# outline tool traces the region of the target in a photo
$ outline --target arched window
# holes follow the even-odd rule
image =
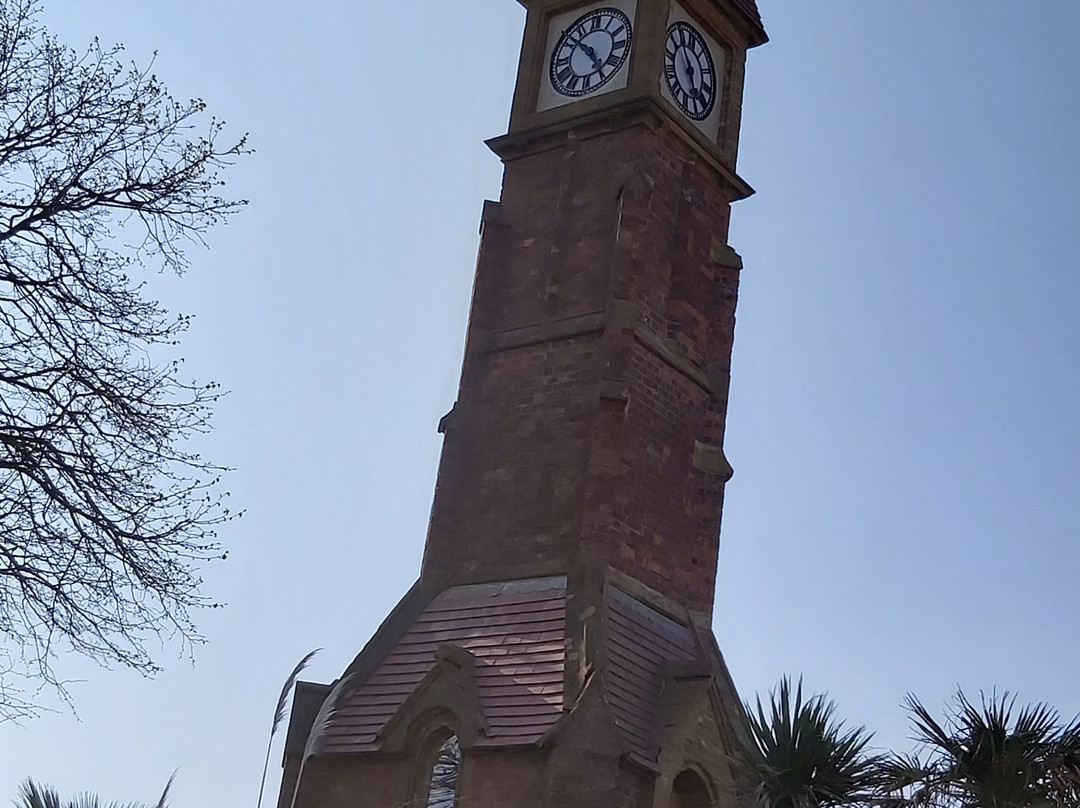
[[[672,808],[709,808],[712,804],[710,793],[704,779],[696,772],[690,769],[685,769],[675,779],[672,790]]]
[[[457,788],[462,762],[461,746],[458,737],[452,734],[443,741],[435,757],[428,780],[426,808],[455,808],[457,800]]]

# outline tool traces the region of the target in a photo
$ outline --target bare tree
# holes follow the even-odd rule
[[[182,272],[187,266],[184,250],[245,203],[222,198],[218,172],[247,150],[243,141],[222,145],[222,123],[202,119],[203,101],[175,102],[152,72],[125,64],[120,47],[102,48],[96,41],[82,54],[60,44],[41,27],[37,0],[0,0],[0,719],[33,714],[36,690],[46,683],[64,689],[53,669],[59,650],[73,650],[107,664],[121,664],[149,674],[157,670],[147,642],[178,634],[186,648],[200,639],[189,615],[191,608],[214,604],[199,592],[201,564],[222,555],[214,530],[231,516],[218,483],[222,469],[191,450],[188,439],[207,430],[218,386],[187,381],[180,362],[162,358],[188,325],[188,317],[169,315],[132,276],[150,267]]]

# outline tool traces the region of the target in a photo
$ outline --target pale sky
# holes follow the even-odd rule
[[[841,715],[876,730],[881,747],[909,748],[901,702],[909,690],[936,708],[955,690],[1010,689],[1074,715],[1080,708],[1075,672],[1080,669],[1080,496],[1080,275],[1076,247],[1080,204],[1080,5],[1073,0],[759,0],[772,42],[750,53],[739,172],[759,193],[735,207],[730,242],[744,256],[726,452],[736,471],[726,496],[714,627],[740,692],[749,699],[789,672],[837,699]],[[153,278],[154,291],[174,310],[198,315],[184,346],[190,372],[232,390],[201,450],[234,468],[228,487],[247,514],[221,533],[231,558],[206,570],[206,592],[230,605],[200,618],[207,641],[192,663],[167,646],[164,673],[153,680],[64,658],[78,717],[65,707],[24,725],[0,724],[0,804],[28,774],[70,793],[90,789],[110,800],[154,800],[175,769],[174,806],[254,807],[270,718],[283,679],[305,651],[324,648],[306,677],[327,682],[342,672],[418,574],[440,443],[435,427],[455,397],[482,201],[498,197],[501,165],[482,141],[505,132],[524,15],[515,0],[149,2],[145,0],[44,0],[48,27],[70,45],[120,41],[140,65],[159,52],[155,70],[177,97],[201,96],[236,136],[248,130],[257,153],[227,175],[231,192],[252,205],[197,252],[184,279]],[[281,744],[275,746],[266,806],[274,804]]]

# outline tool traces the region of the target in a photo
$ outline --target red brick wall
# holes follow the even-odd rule
[[[569,754],[526,748],[465,755],[458,787],[458,808],[535,808],[539,805],[564,806],[603,806],[607,808],[651,808],[652,776],[634,768],[620,765],[617,756],[576,752]],[[422,797],[416,798],[417,775],[413,758],[392,758],[366,757],[312,758],[297,799],[297,808],[423,808]]]
[[[738,272],[717,262],[717,249],[726,237],[729,209],[719,177],[672,133],[640,124],[535,152],[507,163],[501,205],[488,217],[478,264],[467,349],[458,404],[447,431],[425,560],[425,572],[458,580],[480,580],[569,571],[583,564],[609,563],[697,611],[711,609],[723,480],[692,467],[696,442],[718,447],[722,441]]]

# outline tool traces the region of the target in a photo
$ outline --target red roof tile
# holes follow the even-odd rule
[[[648,760],[655,759],[657,739],[652,735],[659,719],[658,712],[663,680],[663,667],[666,662],[702,659],[703,654],[692,630],[613,587],[606,596],[606,614],[608,625],[609,664],[604,673],[605,697],[617,725],[634,752]]]
[[[439,646],[449,644],[468,650],[476,660],[475,683],[490,733],[477,745],[522,745],[538,741],[562,715],[566,594],[565,578],[544,579],[452,588],[435,598],[404,634],[384,660],[338,710],[326,732],[323,751],[329,754],[377,750],[379,732],[433,667]]]

